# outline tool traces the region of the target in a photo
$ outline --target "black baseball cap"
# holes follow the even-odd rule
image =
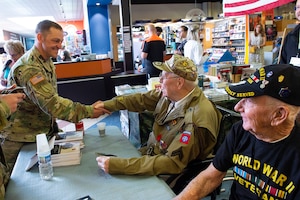
[[[239,84],[226,86],[225,91],[231,96],[237,98],[246,98],[267,95],[280,100],[291,105],[300,106],[300,68],[289,64],[274,64],[272,65],[268,65],[260,68],[252,75],[245,81]]]

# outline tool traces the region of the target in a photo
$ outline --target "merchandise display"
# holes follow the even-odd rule
[[[53,167],[65,166],[74,165],[80,164],[81,157],[80,146],[80,142],[75,142],[77,141],[73,142],[68,142],[58,143],[54,145],[54,147],[51,151],[51,156]]]
[[[212,36],[213,40],[212,48],[221,48],[225,49],[230,50],[231,54],[236,58],[236,64],[244,64],[245,62],[245,49],[246,39],[245,35],[246,31],[246,16],[242,16],[244,17],[228,18],[215,23],[215,27],[214,27]]]
[[[83,131],[69,131],[65,132],[59,132],[56,137],[55,139],[55,143],[67,142],[74,141],[82,141],[83,139]]]

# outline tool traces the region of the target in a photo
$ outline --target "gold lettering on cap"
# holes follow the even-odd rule
[[[285,78],[284,75],[280,75],[278,78],[278,82],[283,82],[284,78]]]
[[[244,93],[237,93],[236,97],[243,98],[247,97],[251,97],[255,95],[255,93],[253,92],[246,92]]]
[[[226,87],[225,90],[230,96],[235,96],[236,92],[233,92],[232,89],[231,91],[229,87]]]
[[[265,74],[265,70],[262,66],[259,70],[260,78],[261,82],[263,80],[265,80],[266,72]]]

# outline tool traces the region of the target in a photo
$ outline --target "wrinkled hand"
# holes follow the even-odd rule
[[[11,94],[1,94],[0,96],[0,100],[6,103],[8,106],[11,112],[12,113],[16,111],[17,109],[18,103],[19,103],[25,99],[25,97],[26,97],[24,93],[15,93]]]
[[[93,109],[93,118],[96,118],[102,115],[106,114],[110,114],[112,113],[108,110],[104,108],[104,103],[102,101],[99,101],[95,102],[93,105],[92,103]]]
[[[109,167],[109,161],[110,157],[104,156],[98,156],[96,159],[97,163],[99,167],[100,168],[107,173],[108,173]]]

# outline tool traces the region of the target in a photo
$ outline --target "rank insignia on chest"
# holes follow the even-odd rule
[[[191,136],[191,133],[187,131],[184,131],[181,136],[180,138],[180,142],[186,144],[188,144]]]

